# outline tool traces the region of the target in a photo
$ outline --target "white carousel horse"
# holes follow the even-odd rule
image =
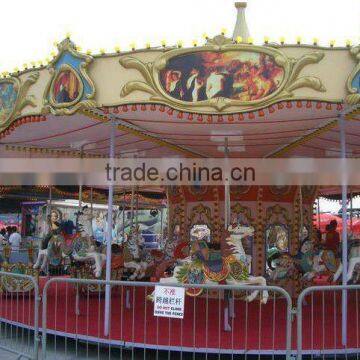
[[[351,279],[356,280],[358,280],[358,273],[355,279],[354,278],[356,271],[354,270],[360,266],[360,243],[356,242],[351,245],[349,253],[348,269],[347,276],[347,281],[350,281]],[[341,262],[333,278],[333,282],[336,282],[342,273],[343,269],[343,266]]]
[[[197,273],[203,271],[199,268],[192,269],[192,264],[194,264],[194,256],[196,256],[193,251],[190,256],[178,262],[178,265],[174,268],[173,276],[160,279],[160,283],[165,284],[184,283],[180,280],[184,278],[184,269],[191,269],[190,271],[196,270],[192,275],[201,277],[202,281],[201,283],[208,284],[218,284],[218,282],[210,280],[207,277]],[[246,236],[252,236],[254,232],[253,228],[241,226],[236,226],[236,235],[234,232],[229,238],[225,239],[233,252],[232,256],[238,263],[243,264],[248,268],[248,264],[244,264],[244,260],[246,257],[241,241]],[[228,274],[224,280],[229,285],[255,285],[266,286],[266,280],[264,277],[258,276],[245,275],[243,280],[235,279],[231,272],[228,272]],[[246,297],[246,301],[250,302],[254,300],[260,292],[258,290],[254,290]],[[269,296],[268,291],[264,290],[262,292],[261,303],[266,304]]]
[[[233,254],[236,258],[238,260],[244,263],[247,267],[250,273],[252,257],[246,254],[245,253],[242,243],[242,239],[248,236],[253,236],[254,232],[253,228],[249,226],[234,225],[230,225],[228,229],[231,235],[225,240],[233,252]],[[260,276],[253,276],[249,275],[248,279],[240,282],[230,277],[230,279],[226,279],[226,282],[231,285],[256,285],[265,286],[267,285],[265,277]],[[249,302],[253,301],[258,295],[259,291],[257,290],[252,292],[246,299]],[[266,289],[262,294],[261,302],[265,304],[267,302],[269,295]]]
[[[228,231],[230,234],[230,239],[227,239],[227,243],[230,247],[237,255],[239,260],[243,261],[247,265],[249,273],[251,272],[252,256],[245,253],[245,251],[243,247],[242,240],[243,239],[248,236],[253,236],[254,232],[253,228],[249,226],[243,226],[235,223],[228,226]]]

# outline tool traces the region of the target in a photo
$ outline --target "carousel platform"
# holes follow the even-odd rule
[[[95,343],[109,344],[118,346],[203,352],[226,353],[271,354],[285,354],[286,334],[286,302],[282,299],[270,299],[266,305],[260,305],[258,301],[248,304],[241,300],[235,300],[235,318],[230,320],[232,331],[224,331],[224,300],[216,298],[196,298],[186,297],[184,320],[153,317],[153,303],[146,299],[146,295],[152,292],[152,288],[119,287],[112,290],[111,315],[111,327],[109,336],[104,336],[103,322],[104,308],[104,296],[96,294],[81,294],[79,302],[80,314],[76,315],[76,292],[72,284],[59,283],[51,285],[48,292],[47,326],[49,334]],[[303,350],[304,354],[329,353],[340,353],[344,351],[341,341],[341,297],[331,294],[309,297],[303,308]],[[33,311],[34,299],[30,296],[8,296],[4,294],[0,298],[0,317],[3,322],[26,328],[33,328]],[[359,315],[355,299],[349,296],[349,316],[347,353],[357,352],[359,347]],[[292,349],[296,350],[296,318],[292,323]],[[40,278],[40,288],[43,289],[46,279]],[[42,326],[40,317],[39,321],[40,331]],[[40,315],[42,304],[40,303]]]

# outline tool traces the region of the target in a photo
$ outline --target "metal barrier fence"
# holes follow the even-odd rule
[[[43,290],[42,319],[39,319],[39,287],[36,279],[26,275],[0,272],[0,282],[2,290],[0,297],[0,359],[6,351],[31,360],[38,360],[39,340],[39,330],[42,331],[42,359],[70,358],[75,359],[153,359],[221,358],[232,359],[241,354],[246,358],[251,355],[275,355],[286,354],[287,359],[296,354],[299,360],[305,355],[322,356],[344,354],[358,359],[360,355],[360,308],[359,299],[360,285],[311,287],[304,290],[299,297],[297,307],[292,313],[290,297],[286,291],[277,287],[160,284],[144,282],[86,280],[63,278],[42,279]],[[183,287],[192,293],[199,291],[204,292],[198,297],[187,296],[185,302],[185,315],[183,319],[154,317],[154,304],[148,298],[156,285],[178,287]],[[104,288],[108,284],[112,290],[109,333],[104,334]],[[342,295],[346,292],[348,322],[346,344],[342,340],[341,326],[342,322]],[[255,290],[271,292],[267,303],[263,305],[259,298],[250,303],[244,301],[244,296]],[[297,350],[292,350],[292,324],[292,314],[297,314]]]
[[[299,296],[297,306],[297,355],[299,360],[301,360],[303,355],[319,356],[334,355],[340,354],[351,355],[355,355],[358,360],[360,356],[360,335],[359,301],[360,285],[336,286],[320,286],[310,287],[304,290]],[[342,297],[344,297],[347,310],[345,314],[342,313]],[[347,316],[346,327],[342,327],[342,322],[343,316]]]
[[[225,356],[234,358],[235,354],[244,354],[246,359],[247,355],[263,353],[274,356],[280,353],[290,357],[291,347],[291,299],[286,291],[278,287],[233,286],[225,285],[187,285],[140,282],[85,280],[64,278],[53,278],[44,285],[43,294],[42,333],[42,353],[43,359],[75,358],[88,359],[96,358],[137,359],[165,358],[169,359],[198,358],[221,358]],[[190,293],[202,290],[203,294],[199,297],[185,296],[185,317],[181,319],[158,317],[153,314],[154,304],[148,299],[156,285],[180,287],[185,287]],[[105,301],[102,290],[107,284],[112,288],[109,334],[104,335],[104,313]],[[242,295],[251,293],[255,290],[271,292],[266,306],[258,299],[250,303],[243,301]]]
[[[39,332],[39,289],[37,281],[34,277],[26,275],[0,271],[0,284],[1,288],[0,301],[0,348],[2,351],[0,358],[4,358],[4,353],[8,352],[17,355],[19,359],[24,358],[38,360]]]

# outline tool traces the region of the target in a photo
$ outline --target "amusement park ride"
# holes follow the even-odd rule
[[[0,82],[0,155],[4,157],[48,157],[119,158],[137,156],[143,158],[183,157],[204,158],[225,157],[225,151],[229,158],[282,158],[297,157],[320,158],[357,157],[359,150],[358,139],[360,135],[360,46],[324,47],[315,42],[310,45],[265,42],[261,45],[254,45],[247,28],[244,13],[246,5],[237,2],[238,20],[233,37],[226,37],[224,33],[206,40],[205,44],[187,48],[163,45],[159,48],[132,49],[129,53],[118,50],[111,54],[86,55],[67,37],[58,46],[58,52],[47,65],[29,68],[3,76]],[[227,188],[223,186],[169,186],[161,188],[167,199],[167,225],[162,248],[144,252],[143,239],[134,223],[125,241],[116,244],[112,232],[108,231],[105,245],[97,245],[86,230],[90,228],[84,215],[78,222],[83,226],[68,234],[64,231],[60,212],[50,204],[48,233],[41,242],[35,264],[32,257],[22,271],[37,276],[44,271],[50,258],[56,254],[70,262],[73,276],[78,278],[143,280],[150,279],[161,283],[278,285],[285,288],[295,300],[304,288],[312,284],[331,283],[338,279],[344,266],[343,282],[359,280],[360,244],[353,240],[348,260],[346,225],[342,229],[342,249],[337,253],[321,247],[313,218],[313,209],[316,198],[327,190],[316,186],[234,186]],[[344,205],[349,192],[344,184],[341,190],[332,188],[333,194],[341,194]],[[108,208],[113,208],[113,196],[123,191],[110,186]],[[201,296],[201,289],[187,289],[189,296]],[[19,271],[5,262],[1,268],[5,271]],[[253,301],[260,293],[256,289],[245,300]],[[114,218],[108,211],[108,228],[113,228]],[[269,298],[266,290],[260,294],[263,304]],[[352,187],[352,193],[357,194],[359,189]],[[74,142],[82,145],[74,150]],[[17,284],[12,291],[20,291]]]

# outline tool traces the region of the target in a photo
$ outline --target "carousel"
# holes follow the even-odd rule
[[[68,37],[58,44],[57,51],[48,64],[3,75],[0,81],[0,153],[2,158],[141,158],[145,159],[162,158],[342,158],[358,156],[360,131],[360,46],[319,46],[316,39],[312,44],[273,42],[266,39],[262,45],[254,44],[245,21],[245,3],[236,3],[237,21],[232,38],[223,33],[185,49],[180,42],[175,46],[150,47],[123,52],[117,47],[113,53],[86,54]],[[151,281],[163,283],[254,285],[276,285],[284,288],[295,301],[302,290],[310,285],[357,282],[359,278],[359,243],[348,234],[347,226],[341,226],[341,241],[336,249],[324,246],[314,217],[317,198],[321,195],[340,196],[346,209],[346,200],[359,192],[360,188],[307,186],[234,185],[230,186],[210,186],[198,184],[191,186],[164,186],[157,188],[122,188],[110,185],[107,196],[103,188],[81,186],[70,190],[54,186],[42,188],[42,199],[37,188],[31,200],[45,200],[43,219],[45,232],[36,244],[31,243],[29,261],[21,271],[35,275],[42,287],[48,276],[47,267],[56,260],[60,266],[68,266],[72,277],[110,280]],[[162,217],[157,248],[146,252],[138,218],[139,210],[160,209],[167,208]],[[93,203],[105,202],[107,197],[107,210],[102,215],[108,229],[116,229],[120,223],[121,230],[107,231],[103,242],[98,242],[93,232]],[[61,211],[55,203],[56,197],[60,199],[78,197],[79,203],[74,228],[69,230]],[[269,302],[268,291],[253,291],[245,296],[240,290],[238,300],[250,302],[259,299],[264,306]],[[1,197],[15,198],[21,189],[9,186],[0,189]],[[105,292],[105,303],[110,307],[110,287],[91,287],[92,292]],[[202,300],[202,291],[196,288],[187,290],[188,298]],[[7,252],[2,271],[18,271],[18,264],[9,265]],[[105,319],[103,330],[108,341],[109,326]],[[21,291],[22,284],[18,283],[7,291]],[[129,224],[125,226],[125,210],[130,212]],[[149,345],[137,337],[132,343]],[[284,344],[280,341],[276,349],[281,352]],[[285,326],[285,319],[279,319],[279,327]],[[342,212],[342,221],[346,223],[346,211]],[[357,337],[349,333],[349,343]],[[179,347],[175,340],[169,347]],[[33,256],[34,246],[40,250]]]

